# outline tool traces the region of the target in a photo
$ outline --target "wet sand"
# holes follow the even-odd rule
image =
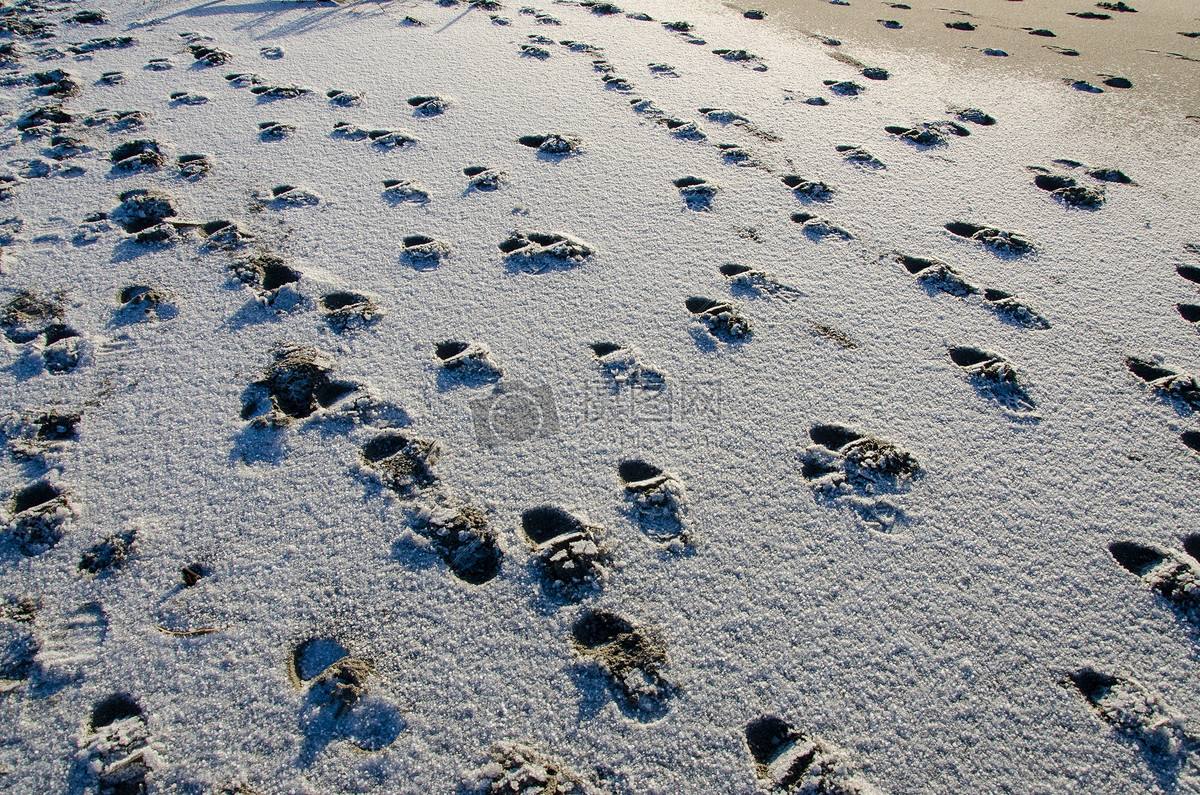
[[[1181,35],[1200,31],[1200,6],[1187,0],[1145,0],[1128,3],[1136,12],[1117,11],[1086,0],[1047,0],[1037,3],[1018,0],[961,0],[952,6],[931,0],[850,0],[847,6],[823,0],[756,0],[751,4],[723,3],[738,13],[750,7],[768,12],[764,23],[818,37],[832,37],[844,43],[842,49],[862,46],[912,55],[927,54],[957,66],[998,71],[1056,81],[1064,79],[1086,81],[1107,93],[1142,98],[1138,110],[1175,118],[1186,116],[1200,122],[1200,38]],[[1132,88],[1116,88],[1104,82],[1120,76],[1132,82]],[[1071,13],[1107,14],[1108,19],[1079,18]],[[975,26],[973,30],[952,28],[946,25],[966,23]],[[1055,36],[1034,35],[1031,30],[1051,31]],[[1004,51],[1007,56],[985,54],[986,49]]]

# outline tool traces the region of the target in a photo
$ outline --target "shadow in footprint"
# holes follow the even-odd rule
[[[1019,377],[1017,369],[1003,356],[971,346],[952,346],[948,351],[951,361],[965,372],[976,392],[982,397],[997,403],[1013,412],[1030,412],[1035,408],[1035,404]]]
[[[913,481],[922,475],[922,468],[913,455],[894,442],[837,424],[815,424],[808,432],[813,443],[797,455],[803,479],[808,483],[818,501],[831,505],[847,507],[869,526],[883,532],[891,532],[894,527],[907,522],[907,516],[890,498],[908,491]]]
[[[544,595],[557,602],[577,602],[586,596],[599,590],[607,576],[607,568],[611,562],[611,553],[603,541],[604,531],[599,526],[590,525],[562,508],[550,505],[543,505],[523,511],[521,518],[522,532],[532,552],[532,567],[541,581]]]
[[[1196,747],[1196,741],[1187,734],[1184,716],[1169,707],[1158,694],[1149,691],[1134,679],[1099,671],[1089,666],[1068,674],[1067,684],[1081,695],[1095,716],[1108,725],[1120,739],[1135,746],[1164,792],[1177,792],[1181,770]]]
[[[389,700],[368,693],[368,680],[372,675],[371,666],[366,661],[344,655],[312,676],[298,720],[304,739],[297,762],[303,768],[311,767],[327,746],[339,742],[349,742],[356,750],[367,753],[380,751],[393,743],[407,725],[398,710]],[[319,649],[310,649],[301,655],[299,648],[292,664],[296,674],[302,681],[301,664],[309,671],[329,656],[346,650],[334,641],[329,641]]]
[[[572,642],[576,653],[594,672],[591,677],[583,676],[576,679],[585,694],[584,704],[590,709],[596,708],[597,691],[601,686],[609,691],[614,702],[626,717],[645,723],[661,720],[669,712],[671,699],[678,691],[678,687],[667,680],[664,674],[668,664],[666,643],[659,634],[614,613],[602,610],[586,610],[572,625]]]
[[[1194,638],[1200,639],[1200,540],[1200,533],[1187,535],[1181,543],[1186,554],[1181,554],[1155,546],[1131,541],[1117,541],[1109,544],[1109,553],[1122,568],[1136,576],[1152,591],[1172,608],[1179,617],[1190,624],[1190,631]]]

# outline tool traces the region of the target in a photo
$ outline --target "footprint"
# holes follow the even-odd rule
[[[117,693],[99,701],[94,706],[84,734],[80,742],[80,755],[77,764],[78,776],[94,783],[99,793],[118,795],[151,791],[155,773],[165,766],[159,755],[142,708],[133,697],[125,693]]]
[[[434,441],[423,439],[401,431],[391,430],[379,434],[365,444],[361,451],[362,464],[378,482],[387,487],[402,498],[412,498],[436,484],[438,479],[435,469],[442,452],[441,445]]]
[[[885,131],[921,148],[927,148],[944,146],[948,144],[949,136],[964,137],[971,135],[968,129],[959,124],[946,120],[930,122],[924,122],[914,126],[892,125],[885,126]]]
[[[669,709],[669,701],[679,689],[664,677],[668,662],[666,645],[658,633],[640,626],[617,614],[602,610],[586,610],[572,625],[572,638],[576,653],[603,674],[618,706],[624,714],[642,721],[661,719]]]
[[[27,82],[34,87],[34,93],[43,96],[51,96],[65,99],[78,96],[82,91],[82,86],[76,75],[61,69],[56,69],[47,71],[31,73]]]
[[[832,238],[842,240],[848,240],[853,239],[853,235],[848,231],[817,215],[806,212],[797,212],[790,215],[790,220],[794,223],[801,225],[802,233],[813,242],[819,242],[827,238]]]
[[[1158,767],[1165,762],[1169,769],[1166,778],[1174,779],[1196,742],[1187,734],[1184,717],[1171,708],[1157,695],[1150,692],[1134,679],[1105,673],[1090,667],[1085,667],[1069,674],[1068,681],[1082,696],[1092,711],[1099,719],[1113,727],[1113,731],[1124,740],[1134,743],[1153,766]],[[1170,786],[1166,790],[1173,791],[1176,787]]]
[[[12,692],[26,683],[36,673],[37,657],[41,649],[41,645],[31,625],[31,620],[24,617],[14,620],[4,615],[0,620],[0,695]]]
[[[414,531],[427,539],[454,576],[472,585],[480,585],[496,578],[501,565],[502,551],[498,543],[498,534],[489,524],[485,513],[475,506],[464,504],[456,506],[440,506],[421,509],[413,524]]]
[[[734,263],[725,263],[718,268],[719,272],[729,280],[733,295],[756,298],[770,297],[791,300],[801,297],[802,293],[797,289],[781,282],[771,274],[744,264]]]
[[[988,288],[983,291],[984,305],[1004,320],[1025,328],[1040,330],[1050,329],[1050,322],[1035,310],[1014,295],[998,289]]]
[[[233,88],[245,88],[264,84],[264,80],[259,75],[252,73],[232,73],[224,76],[224,78]]]
[[[959,221],[954,221],[944,225],[945,229],[954,235],[977,242],[999,255],[1019,256],[1032,252],[1035,248],[1021,233],[1000,230]]]
[[[183,106],[197,106],[209,103],[209,98],[205,95],[189,92],[172,92],[169,96],[172,106],[182,107]]]
[[[1179,303],[1176,307],[1181,317],[1186,321],[1193,324],[1200,324],[1200,305],[1195,304]]]
[[[834,504],[844,504],[855,512],[869,525],[887,533],[905,517],[885,496],[906,492],[914,480],[921,476],[922,468],[914,456],[896,443],[842,425],[816,424],[809,431],[812,442],[798,457],[802,467],[802,476],[819,498]]]
[[[1200,432],[1196,431],[1188,430],[1181,433],[1180,438],[1181,442],[1193,452],[1200,454]]]
[[[748,340],[753,334],[750,322],[737,304],[699,296],[692,296],[685,300],[685,308],[692,314],[693,318],[705,326],[710,335],[725,342],[732,343]]]
[[[601,795],[603,791],[559,760],[522,743],[502,742],[491,748],[488,764],[468,774],[460,791],[474,795],[497,795],[501,793],[540,793],[552,795],[567,793],[574,795]]]
[[[995,118],[980,109],[971,107],[972,108],[953,108],[949,111],[954,114],[960,121],[967,122],[983,126],[992,126],[996,124]]]
[[[766,72],[768,68],[761,57],[744,49],[729,49],[714,49],[713,53],[730,62],[745,66],[757,72]]]
[[[207,176],[211,170],[211,162],[208,156],[203,154],[185,154],[179,156],[176,161],[177,166],[180,177],[188,181],[195,182]]]
[[[91,359],[91,346],[75,329],[63,324],[53,324],[45,329],[45,345],[42,350],[43,367],[50,375],[61,375],[70,373]]]
[[[550,270],[569,269],[582,264],[596,253],[593,248],[587,243],[562,233],[533,231],[523,232],[518,230],[512,232],[498,247],[504,256],[507,268],[511,271],[530,273],[542,273]]]
[[[489,168],[485,166],[473,165],[462,169],[463,174],[469,178],[466,192],[494,192],[509,182],[507,173],[501,170]]]
[[[949,29],[968,32],[976,30],[977,26],[973,23],[966,21],[954,21],[952,22],[945,22],[944,26]]]
[[[855,82],[846,80],[841,81],[835,80],[824,80],[823,84],[829,88],[830,92],[838,96],[849,97],[857,96],[866,91],[865,87]]]
[[[160,632],[175,637],[194,638],[222,632],[235,622],[235,617],[220,604],[220,597],[223,578],[207,563],[195,561],[180,568],[180,581],[161,598],[155,610],[155,625]]]
[[[401,259],[411,266],[418,269],[427,269],[436,267],[451,254],[451,247],[449,243],[435,239],[425,235],[416,234],[405,236],[402,240]]]
[[[166,158],[157,142],[149,139],[138,139],[119,144],[112,152],[110,158],[113,165],[113,170],[120,173],[134,173],[142,171],[157,170],[165,164]]]
[[[92,38],[84,42],[72,43],[67,49],[73,54],[79,55],[108,50],[124,49],[137,45],[137,40],[129,36],[116,36],[112,37],[102,37]]]
[[[288,123],[275,121],[267,121],[258,123],[259,135],[260,140],[267,142],[274,142],[284,140],[296,132],[296,127]]]
[[[172,295],[163,289],[148,285],[130,285],[121,289],[117,296],[120,307],[114,315],[111,325],[120,326],[143,322],[173,319],[178,313],[178,308]]]
[[[351,382],[333,380],[331,376],[334,364],[332,357],[314,348],[295,345],[281,345],[273,351],[272,360],[265,373],[264,378],[249,385],[243,394],[241,418],[259,426],[285,427],[297,420],[304,420],[332,406],[358,389],[358,385]]]
[[[143,68],[148,71],[160,72],[172,70],[175,66],[168,58],[152,58],[147,62]]]
[[[51,136],[48,147],[42,150],[43,155],[57,161],[61,161],[75,158],[83,155],[90,154],[93,150],[84,139],[65,135]]]
[[[780,178],[784,185],[791,189],[797,198],[815,202],[830,202],[836,191],[825,182],[809,180],[794,174],[788,174]]]
[[[1064,78],[1064,82],[1073,89],[1082,92],[1095,94],[1104,93],[1103,89],[1096,86],[1085,80],[1073,80],[1070,78]]]
[[[110,534],[94,545],[86,549],[82,554],[78,567],[81,572],[95,577],[102,578],[112,575],[129,562],[136,554],[137,528],[131,528],[122,532]]]
[[[859,778],[844,751],[817,737],[801,733],[785,720],[774,715],[763,715],[751,721],[745,729],[746,742],[759,779],[767,789],[789,792],[826,793],[833,795],[878,795],[878,789]]]
[[[3,313],[0,317],[0,328],[11,342],[21,344],[31,342],[44,334],[47,328],[61,319],[64,311],[61,298],[57,296],[47,297],[27,291],[19,291],[6,303]]]
[[[118,110],[100,109],[83,119],[84,126],[89,127],[105,126],[110,133],[132,132],[143,129],[147,124],[151,115],[141,110]]]
[[[70,24],[76,24],[99,25],[106,24],[109,20],[106,12],[99,10],[84,10],[78,12],[67,18],[64,21]]]
[[[151,189],[134,189],[120,194],[118,198],[120,203],[108,216],[128,233],[134,235],[137,242],[145,243],[174,240],[176,236],[175,230],[168,219],[177,217],[179,213],[172,196],[163,192]]]
[[[1200,589],[1196,588],[1200,580],[1200,557],[1200,534],[1192,534],[1183,539],[1183,547],[1187,555],[1136,542],[1122,541],[1114,542],[1109,545],[1109,552],[1120,566],[1138,577],[1153,591],[1160,596],[1184,618],[1200,630]]]
[[[233,57],[231,53],[217,48],[208,46],[204,44],[191,44],[188,49],[196,62],[205,66],[216,66],[223,65],[231,61]]]
[[[580,0],[579,6],[589,9],[593,14],[600,16],[614,15],[622,13],[622,9],[618,6],[609,2],[603,2],[599,0]]]
[[[518,52],[520,56],[540,60],[548,60],[552,55],[550,51],[543,47],[532,44],[520,44]]]
[[[54,691],[81,680],[85,669],[98,659],[104,642],[108,635],[109,621],[100,604],[92,601],[80,605],[65,613],[59,621],[52,622],[49,628],[42,630],[43,640],[38,658],[38,687],[47,691]]]
[[[363,329],[378,321],[383,316],[383,312],[373,298],[363,293],[345,290],[341,290],[324,294],[320,300],[320,308],[327,324],[337,333]]]
[[[681,76],[676,68],[670,64],[662,63],[652,63],[648,65],[649,72],[656,77],[677,78]]]
[[[55,547],[72,527],[78,514],[63,486],[48,480],[40,480],[26,486],[13,495],[9,505],[11,517],[6,526],[6,539],[22,556],[31,557],[40,555]]]
[[[673,137],[683,140],[697,142],[707,140],[707,135],[693,122],[677,118],[664,117],[655,119],[655,123],[665,127]]]
[[[300,98],[312,93],[311,89],[293,85],[279,86],[256,84],[250,87],[250,92],[258,97],[260,101],[269,101]]]
[[[1159,362],[1138,356],[1128,356],[1125,360],[1127,368],[1136,376],[1157,392],[1170,400],[1178,401],[1193,409],[1200,410],[1200,384],[1195,377],[1165,366]]]
[[[877,170],[881,170],[886,168],[885,164],[879,160],[867,150],[860,147],[849,145],[838,145],[834,147],[842,156],[844,160],[854,165]]]
[[[590,525],[563,509],[553,506],[545,505],[525,510],[521,518],[522,531],[533,552],[534,566],[542,578],[545,591],[569,601],[577,601],[590,592],[599,589],[608,574],[607,567],[611,561],[611,553],[603,541],[604,531],[600,527]]]
[[[528,135],[519,137],[517,142],[524,146],[538,150],[538,158],[553,160],[558,160],[582,153],[582,139],[571,135],[552,133],[550,134]]]
[[[623,487],[628,510],[642,531],[655,541],[666,543],[677,541],[688,543],[685,521],[687,514],[687,494],[682,482],[674,475],[642,459],[626,459],[618,465],[618,477]]]
[[[971,284],[953,267],[939,260],[896,253],[892,258],[909,273],[915,276],[919,285],[929,293],[944,293],[961,298],[978,293],[979,288]]]
[[[316,205],[322,202],[320,195],[310,190],[288,184],[280,184],[271,188],[269,192],[259,191],[252,193],[254,199],[275,210]]]
[[[278,60],[283,58],[285,53],[281,47],[275,46],[266,46],[259,49],[260,58],[261,57],[268,60]]]
[[[416,146],[420,142],[416,137],[403,130],[369,129],[362,128],[347,122],[342,121],[335,123],[332,134],[336,137],[354,141],[367,140],[376,148],[385,151]]]
[[[713,201],[719,189],[717,186],[700,177],[688,175],[673,181],[674,186],[678,189],[687,209],[698,212],[711,211]]]
[[[406,725],[392,701],[370,694],[368,684],[373,674],[372,666],[365,660],[354,657],[337,641],[326,638],[314,638],[299,644],[293,652],[289,670],[297,687],[307,689],[298,721],[305,738],[298,762],[304,767],[310,767],[326,747],[335,742],[347,742],[360,752],[376,752],[392,745]]]
[[[558,26],[562,24],[560,20],[550,15],[543,11],[527,6],[519,8],[519,13],[525,15],[533,16],[536,23],[546,25]]]
[[[1037,167],[1030,167],[1037,172],[1034,179],[1035,186],[1044,191],[1048,192],[1056,199],[1069,207],[1093,210],[1099,209],[1105,202],[1104,190],[1078,184],[1074,178],[1060,174],[1055,174]]]
[[[1181,277],[1193,283],[1200,284],[1200,267],[1189,265],[1179,265],[1176,269],[1177,274]]]
[[[1015,412],[1028,412],[1034,409],[1035,405],[1022,381],[1016,368],[1003,356],[970,346],[951,346],[948,351],[950,359],[966,373],[975,389],[981,396],[994,401]]]
[[[501,376],[502,370],[491,358],[489,349],[481,343],[455,340],[445,340],[434,345],[434,356],[440,368],[438,379],[441,388],[463,385],[470,386],[480,386],[497,381]]]
[[[408,202],[420,204],[424,204],[430,202],[430,192],[420,183],[412,180],[398,179],[388,179],[383,181],[384,190],[382,194],[387,201],[394,205]]]
[[[79,426],[83,416],[78,412],[63,408],[49,408],[23,417],[11,418],[5,422],[0,433],[5,439],[14,458],[23,461],[36,462],[51,454],[65,450],[71,442],[77,441],[79,437]]]
[[[204,234],[204,249],[210,251],[239,251],[254,242],[254,235],[242,228],[235,222],[222,219],[199,224],[200,234]]]
[[[623,387],[653,391],[657,391],[666,388],[666,379],[664,374],[643,362],[641,353],[638,349],[626,347],[610,342],[597,342],[590,346],[599,365],[615,391],[619,391]]]
[[[338,89],[331,89],[325,94],[330,104],[339,107],[356,107],[361,106],[365,97],[360,93],[348,90]]]
[[[449,106],[449,101],[444,98],[436,96],[415,96],[407,99],[407,104],[413,108],[413,115],[420,117],[431,117],[439,115],[445,112]]]
[[[26,111],[19,116],[15,123],[16,128],[26,137],[46,137],[67,132],[67,126],[73,123],[75,118],[60,105],[56,104],[38,106]]]
[[[731,110],[723,108],[702,107],[697,110],[711,122],[738,127],[755,136],[771,142],[779,142],[783,139],[776,134],[762,129],[745,117]]]

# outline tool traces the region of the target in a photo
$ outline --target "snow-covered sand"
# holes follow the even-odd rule
[[[8,792],[621,792],[1197,792],[1197,747],[1198,507],[1200,262],[1197,111],[1137,88],[1152,75],[1126,71],[1134,88],[1081,92],[1060,80],[1100,77],[981,66],[853,36],[834,47],[776,18],[755,22],[716,2],[542,3],[369,3],[229,2],[108,3],[105,20],[69,19],[92,5],[7,6],[6,69],[2,249],[6,523],[0,594],[0,790]],[[1137,2],[1139,25],[1153,27],[1156,2]],[[1177,51],[1200,58],[1198,39],[1178,37]],[[939,21],[947,12],[922,7],[908,17]]]

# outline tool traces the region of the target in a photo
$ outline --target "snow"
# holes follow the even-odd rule
[[[21,74],[62,67],[83,87],[62,104],[79,119],[101,108],[149,112],[141,131],[71,125],[94,151],[60,163],[85,172],[21,178],[0,213],[22,220],[2,249],[4,302],[21,290],[62,298],[61,322],[80,333],[82,358],[72,369],[44,338],[3,342],[0,383],[12,414],[2,488],[10,496],[43,478],[63,489],[64,538],[41,555],[6,548],[0,571],[3,611],[5,654],[23,655],[31,632],[40,644],[31,672],[0,698],[0,790],[34,792],[95,787],[95,771],[134,734],[154,788],[166,792],[447,792],[511,763],[534,770],[559,759],[581,780],[614,793],[752,792],[765,787],[747,747],[745,728],[761,715],[779,715],[854,780],[886,792],[1120,792],[1197,791],[1196,768],[1146,755],[1070,684],[1085,666],[1117,676],[1154,717],[1200,713],[1193,625],[1108,552],[1123,539],[1174,550],[1195,529],[1197,456],[1178,437],[1197,426],[1194,409],[1133,376],[1125,358],[1155,356],[1180,373],[1200,373],[1196,331],[1174,308],[1198,296],[1175,266],[1196,263],[1196,124],[1130,95],[1078,93],[1056,79],[847,44],[857,61],[888,68],[888,81],[867,80],[817,40],[744,18],[715,2],[629,1],[653,23],[547,1],[536,6],[563,23],[546,26],[506,1],[507,27],[460,3],[110,2],[103,26],[60,24],[56,40],[19,40]],[[831,502],[802,473],[816,424],[844,426],[911,456],[921,470],[892,495],[899,519],[872,523],[852,506],[876,501],[870,485]],[[588,608],[619,614],[663,642],[666,712],[623,709],[613,684],[572,641],[572,627]],[[602,535],[610,560],[597,586],[573,600],[544,587],[521,514],[556,505]],[[355,392],[300,419],[241,414],[283,345],[313,348]],[[503,554],[497,575],[478,585],[459,580],[420,529],[422,514],[465,503],[483,508]],[[665,544],[640,528],[617,468],[631,458],[662,468],[686,495],[686,542]],[[373,476],[363,446],[384,432],[436,443],[436,484],[405,496]],[[314,638],[340,643],[365,694],[344,714],[291,674],[295,647]],[[896,253],[947,262],[970,284],[1011,292],[1049,319],[1045,330],[1004,322],[977,296],[925,290]],[[1063,157],[1128,173],[1136,185],[1078,181],[1105,190],[1100,210],[1069,209],[1035,186],[1033,171]],[[135,188],[167,192],[177,205],[178,241],[148,246],[104,219]],[[1036,408],[1015,413],[981,393],[947,352],[956,345],[993,352],[1014,367]],[[998,122],[924,150],[883,130],[941,120],[962,107],[982,108]],[[447,339],[479,346],[500,377],[447,385],[435,351]],[[302,275],[278,301],[239,276],[252,254],[274,254]],[[718,338],[684,304],[695,295],[735,305],[754,333]],[[1000,255],[943,227],[955,220],[1022,235],[1034,251]],[[112,171],[111,150],[135,138],[156,140],[167,160],[160,170]],[[78,440],[35,445],[28,422],[50,408],[79,412]],[[78,569],[84,551],[133,529],[132,553],[103,577]],[[173,310],[131,323],[117,296],[132,284],[163,290]],[[124,34],[137,45],[39,63],[33,49]],[[94,706],[118,692],[132,696],[145,718],[125,717],[106,735],[89,728]],[[321,297],[340,290],[361,295],[368,316],[343,325],[323,311]],[[780,180],[790,174],[835,189],[806,225],[790,217],[814,209]],[[746,294],[719,270],[727,262],[748,264],[783,287]],[[48,100],[19,85],[0,88],[0,112],[8,122]],[[333,134],[338,121],[417,139],[394,149]],[[237,72],[312,93],[268,100],[224,79]],[[717,186],[708,211],[689,209],[674,182],[691,175]],[[550,42],[548,59],[520,57],[530,34],[593,44],[602,55]],[[25,139],[9,124],[5,161],[39,158],[47,139]],[[233,57],[223,66],[197,65],[181,32]],[[212,169],[195,181],[176,176],[177,156],[205,153]],[[844,161],[835,145],[863,146],[887,166],[870,170]],[[466,167],[505,172],[498,190],[470,190]],[[521,136],[580,141],[568,156],[519,144]],[[389,202],[384,180],[407,180],[429,199]],[[719,143],[739,144],[759,166],[724,163]],[[197,224],[228,219],[242,231],[206,240]],[[833,94],[822,81],[856,80],[868,89],[854,98]],[[260,140],[260,122],[294,125],[283,140]],[[679,138],[662,119],[692,123],[705,139]],[[444,98],[444,112],[426,116],[408,98]],[[705,46],[659,24],[687,19]],[[364,95],[357,107],[330,103],[332,88]],[[597,57],[633,89],[606,87]],[[727,61],[712,50],[748,51],[762,61]],[[180,570],[196,563],[209,572],[189,587]],[[821,220],[851,237],[806,234]],[[203,105],[171,102],[178,91],[207,96]],[[89,6],[70,4],[44,14],[56,21]],[[499,244],[532,240],[513,262]],[[120,70],[124,83],[96,84],[103,73]],[[729,125],[699,109],[731,109]],[[787,97],[824,95],[824,108]]]

